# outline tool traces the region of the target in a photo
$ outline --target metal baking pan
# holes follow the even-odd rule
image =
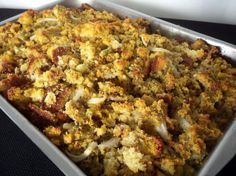
[[[114,13],[122,17],[128,17],[133,18],[142,17],[150,21],[154,29],[158,28],[161,32],[161,33],[170,37],[181,38],[186,40],[193,41],[198,38],[201,38],[208,42],[209,44],[217,46],[221,49],[221,53],[228,58],[231,63],[236,63],[236,46],[220,40],[204,35],[171,23],[165,21],[122,6],[112,3],[107,0],[62,0],[54,2],[39,8],[39,10],[49,8],[58,3],[62,4],[68,7],[79,7],[83,3],[87,3],[93,7],[98,10],[106,10]],[[17,126],[40,148],[46,155],[49,159],[53,161],[56,166],[66,175],[71,176],[84,176],[85,174],[61,151],[53,144],[49,140],[46,136],[33,125],[16,109],[6,100],[0,95],[0,107]],[[236,120],[234,119],[231,124],[226,131],[224,135],[201,169],[198,174],[200,176],[212,176],[217,174],[233,157],[236,153],[236,141],[234,135],[236,132]],[[0,26],[8,22],[16,20],[20,16],[18,15],[0,22]]]

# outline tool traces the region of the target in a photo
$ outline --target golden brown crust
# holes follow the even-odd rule
[[[61,6],[56,6],[51,9],[36,11],[30,10],[22,14],[18,21],[6,24],[0,27],[0,92],[30,120],[45,133],[47,137],[73,160],[89,175],[193,175],[195,171],[199,169],[210,151],[222,135],[224,129],[234,116],[236,109],[235,101],[236,93],[235,69],[224,58],[220,53],[220,49],[207,43],[203,39],[198,39],[192,43],[184,40],[176,40],[151,31],[150,24],[147,20],[141,19],[120,18],[106,11],[97,11],[88,5],[84,5],[80,8],[68,8]]]

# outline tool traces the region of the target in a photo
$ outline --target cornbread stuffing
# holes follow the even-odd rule
[[[179,176],[194,175],[202,165],[211,150],[222,135],[225,128],[233,118],[236,111],[236,69],[224,59],[217,47],[209,45],[201,39],[191,42],[166,37],[157,32],[153,32],[148,21],[139,18],[135,19],[126,18],[122,19],[115,15],[106,11],[98,11],[85,4],[80,8],[68,8],[58,5],[51,9],[40,11],[27,10],[17,21],[8,23],[0,27],[0,93],[13,104],[55,144],[63,151],[88,175],[103,175],[107,176],[120,175],[132,176],[137,175],[174,175]]]

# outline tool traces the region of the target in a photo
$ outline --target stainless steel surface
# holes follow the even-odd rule
[[[62,1],[57,1],[67,6],[79,7],[81,3],[87,3],[99,10],[106,10],[117,14],[122,17],[126,17],[127,16],[133,18],[142,17],[152,22],[152,28],[159,28],[162,33],[168,36],[177,38],[181,38],[186,39],[192,41],[198,38],[201,38],[205,40],[209,43],[216,46],[220,47],[222,54],[231,59],[232,63],[236,61],[236,46],[220,40],[204,35],[182,27],[147,15],[125,7],[118,5],[112,3],[107,0],[66,0]],[[56,165],[65,175],[69,175],[74,176],[78,175],[81,176],[86,175],[71,161],[55,146],[35,127],[22,115],[10,104],[0,95],[0,107],[17,126],[39,147]],[[235,155],[236,151],[236,141],[233,135],[236,134],[236,121],[234,120],[226,132],[224,136],[214,150],[202,169],[200,171],[198,175],[201,176],[209,176],[216,175],[231,158]],[[7,22],[17,19],[19,15],[3,21],[0,24],[1,25]],[[49,4],[49,5],[39,8],[40,9],[48,8],[53,6],[55,4]]]

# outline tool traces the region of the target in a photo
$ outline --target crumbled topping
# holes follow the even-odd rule
[[[220,53],[219,48],[210,45],[201,39],[192,42],[174,39],[152,32],[150,24],[147,20],[139,18],[135,19],[126,18],[122,19],[113,14],[106,11],[98,11],[84,4],[81,8],[68,8],[58,5],[51,9],[40,11],[29,10],[21,15],[17,22],[10,22],[0,27],[0,92],[5,97],[23,113],[27,118],[44,132],[47,137],[73,160],[89,175],[194,175],[201,166],[210,151],[222,135],[225,128],[234,116],[236,108],[236,70],[224,58]]]

